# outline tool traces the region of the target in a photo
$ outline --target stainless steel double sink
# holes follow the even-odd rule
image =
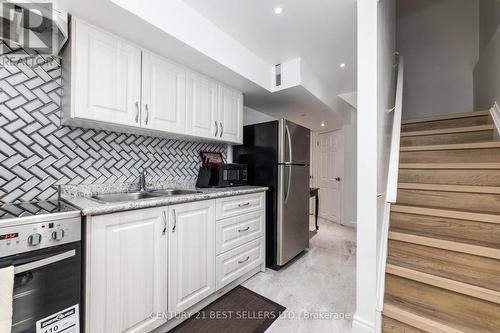
[[[170,197],[172,196],[183,195],[201,193],[201,192],[193,190],[169,189],[164,190],[142,191],[133,192],[113,193],[95,195],[91,197],[93,199],[97,201],[109,203],[113,203],[131,201],[163,197]]]

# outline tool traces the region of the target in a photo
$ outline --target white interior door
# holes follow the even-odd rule
[[[340,130],[331,132],[318,134],[318,140],[319,144],[317,157],[318,167],[317,183],[320,188],[320,202],[319,215],[323,218],[334,222],[341,223],[342,191],[342,185],[344,158],[343,132]]]

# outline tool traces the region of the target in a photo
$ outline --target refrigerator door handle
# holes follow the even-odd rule
[[[292,163],[293,160],[292,155],[292,145],[290,132],[289,127],[288,125],[285,125],[285,134],[287,138],[288,145],[289,157],[289,163]]]
[[[285,193],[285,205],[288,201],[289,195],[290,194],[291,180],[292,176],[291,178],[292,167],[289,167],[285,166],[285,170],[288,170],[287,175],[287,187]]]

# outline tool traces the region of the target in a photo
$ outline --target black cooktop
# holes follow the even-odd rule
[[[0,205],[0,220],[33,216],[38,215],[51,214],[65,212],[77,211],[77,209],[70,205],[64,202],[56,200],[50,200],[46,201],[42,201],[22,203]]]

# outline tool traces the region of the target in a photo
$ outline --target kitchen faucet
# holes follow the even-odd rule
[[[142,191],[146,191],[146,172],[143,170],[142,170],[139,176],[139,190]]]

